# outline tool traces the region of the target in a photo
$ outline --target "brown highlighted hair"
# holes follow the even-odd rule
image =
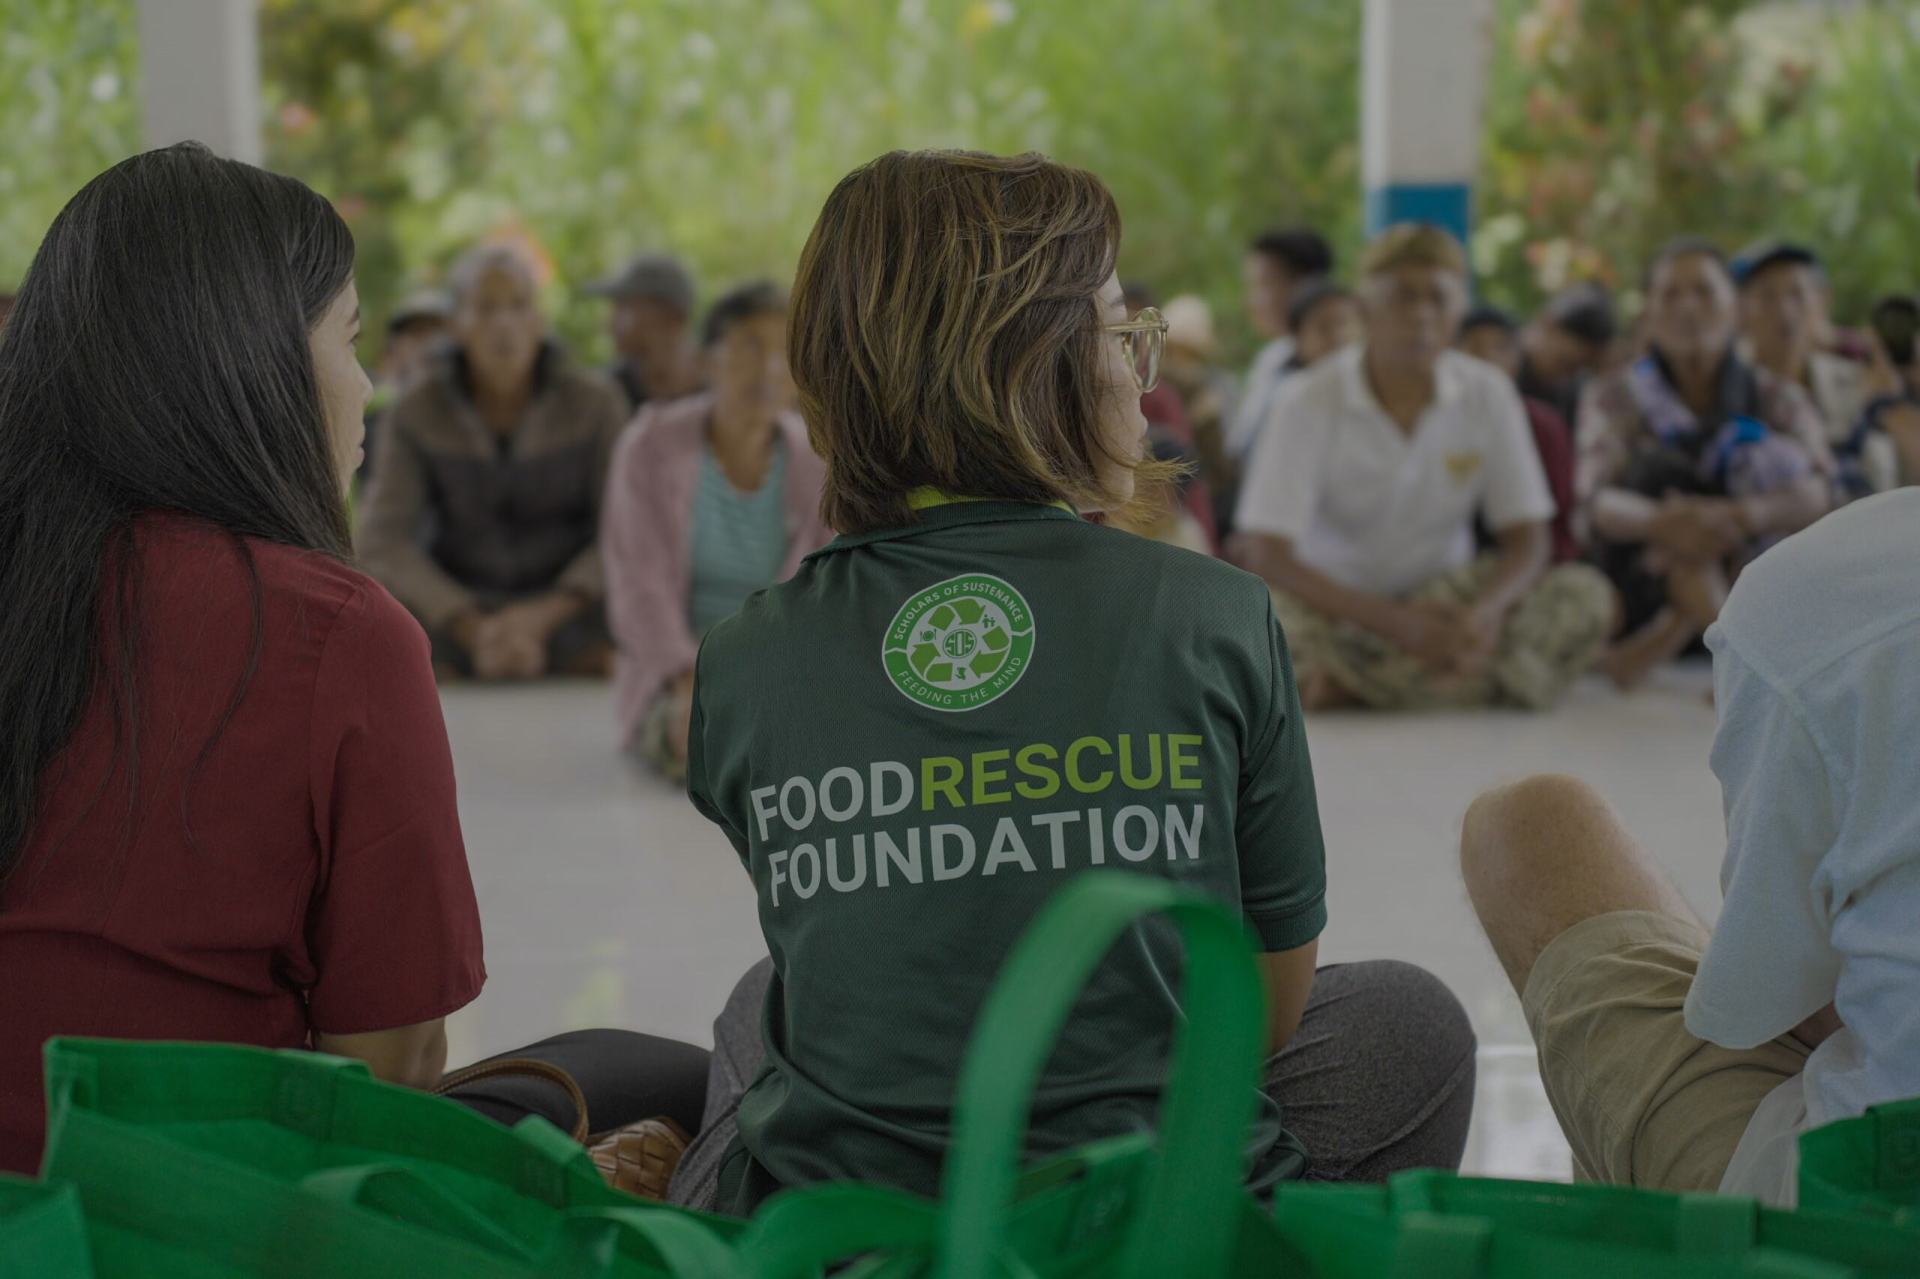
[[[789,360],[813,447],[827,463],[823,514],[835,530],[854,534],[912,522],[908,493],[924,485],[964,496],[1097,507],[1106,502],[1095,468],[1107,454],[1100,439],[1103,340],[1095,295],[1114,270],[1121,229],[1118,207],[1099,178],[1032,153],[1011,158],[953,150],[885,154],[845,177],[828,198],[802,255],[791,300]]]

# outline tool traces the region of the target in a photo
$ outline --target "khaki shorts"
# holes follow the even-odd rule
[[[1576,1179],[1675,1191],[1715,1191],[1756,1108],[1773,1089],[1801,1072],[1809,1053],[1798,1041],[1785,1036],[1750,1050],[1730,1050],[1695,1038],[1685,1029],[1683,1007],[1709,936],[1699,925],[1654,912],[1624,911],[1589,918],[1566,930],[1544,949],[1529,976],[1522,1003],[1539,1052],[1541,1074],[1553,1109],[1573,1149]]]

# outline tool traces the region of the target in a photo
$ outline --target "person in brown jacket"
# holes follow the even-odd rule
[[[603,675],[612,667],[597,530],[612,448],[626,421],[618,390],[598,375],[573,366],[548,336],[531,272],[518,252],[492,245],[469,253],[452,272],[454,342],[423,380],[394,404],[382,432],[372,485],[361,510],[356,542],[362,565],[418,617],[432,639],[437,671],[489,680],[538,678],[549,673]]]

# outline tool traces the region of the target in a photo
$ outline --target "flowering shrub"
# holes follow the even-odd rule
[[[1359,0],[760,0],[260,0],[266,160],[329,194],[357,234],[362,294],[371,319],[477,237],[515,238],[535,256],[565,335],[600,354],[602,309],[572,290],[637,250],[669,246],[692,261],[708,293],[746,275],[786,276],[829,186],[855,164],[891,147],[958,145],[1001,151],[1040,149],[1103,174],[1127,215],[1123,270],[1168,292],[1198,290],[1213,300],[1224,332],[1241,340],[1237,280],[1242,241],[1267,223],[1301,221],[1324,227],[1349,261],[1358,244]],[[1732,249],[1761,234],[1800,236],[1830,251],[1843,308],[1856,315],[1877,292],[1914,285],[1920,218],[1911,190],[1920,119],[1920,12],[1907,3],[1787,4],[1734,0],[1497,0],[1473,257],[1491,297],[1521,306],[1569,279],[1596,278],[1631,287],[1651,248],[1676,232],[1704,232]],[[25,19],[0,22],[0,125],[0,289],[19,278],[52,215],[86,178],[140,145],[134,0],[32,0]]]

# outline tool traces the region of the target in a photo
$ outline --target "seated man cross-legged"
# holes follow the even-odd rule
[[[1647,275],[1647,355],[1587,386],[1578,415],[1576,489],[1598,562],[1621,593],[1623,625],[1602,667],[1623,688],[1631,688],[1694,644],[1718,614],[1730,582],[1765,547],[1823,516],[1831,505],[1834,463],[1819,414],[1803,390],[1746,361],[1736,349],[1737,301],[1727,262],[1710,243],[1680,239],[1658,253]]]
[[[1792,1204],[1799,1133],[1920,1092],[1920,811],[1906,762],[1920,705],[1920,563],[1911,552],[1920,523],[1920,494],[1909,488],[1862,501],[1769,551],[1742,574],[1709,637],[1721,724],[1711,760],[1723,786],[1727,819],[1722,912],[1710,933],[1592,791],[1572,778],[1539,777],[1482,797],[1468,815],[1462,849],[1466,885],[1498,957],[1521,994],[1549,1098],[1573,1148],[1577,1177],[1659,1189],[1737,1193]]]
[[[485,680],[538,678],[548,675],[604,676],[613,666],[598,531],[611,451],[625,422],[621,398],[608,381],[573,364],[546,332],[531,268],[512,246],[490,245],[471,251],[452,271],[454,342],[384,418],[373,480],[361,509],[356,543],[363,565],[419,619],[431,639],[437,673]]]
[[[1378,709],[1485,705],[1550,706],[1598,657],[1614,619],[1614,595],[1597,571],[1579,564],[1548,569],[1554,503],[1519,395],[1502,372],[1448,348],[1464,307],[1466,260],[1457,242],[1435,226],[1406,225],[1384,234],[1363,259],[1360,294],[1368,316],[1368,340],[1293,379],[1282,392],[1243,485],[1238,516],[1240,560],[1267,580],[1293,652],[1307,709],[1356,702]],[[1473,525],[1478,512],[1497,541],[1492,554],[1475,559]]]

